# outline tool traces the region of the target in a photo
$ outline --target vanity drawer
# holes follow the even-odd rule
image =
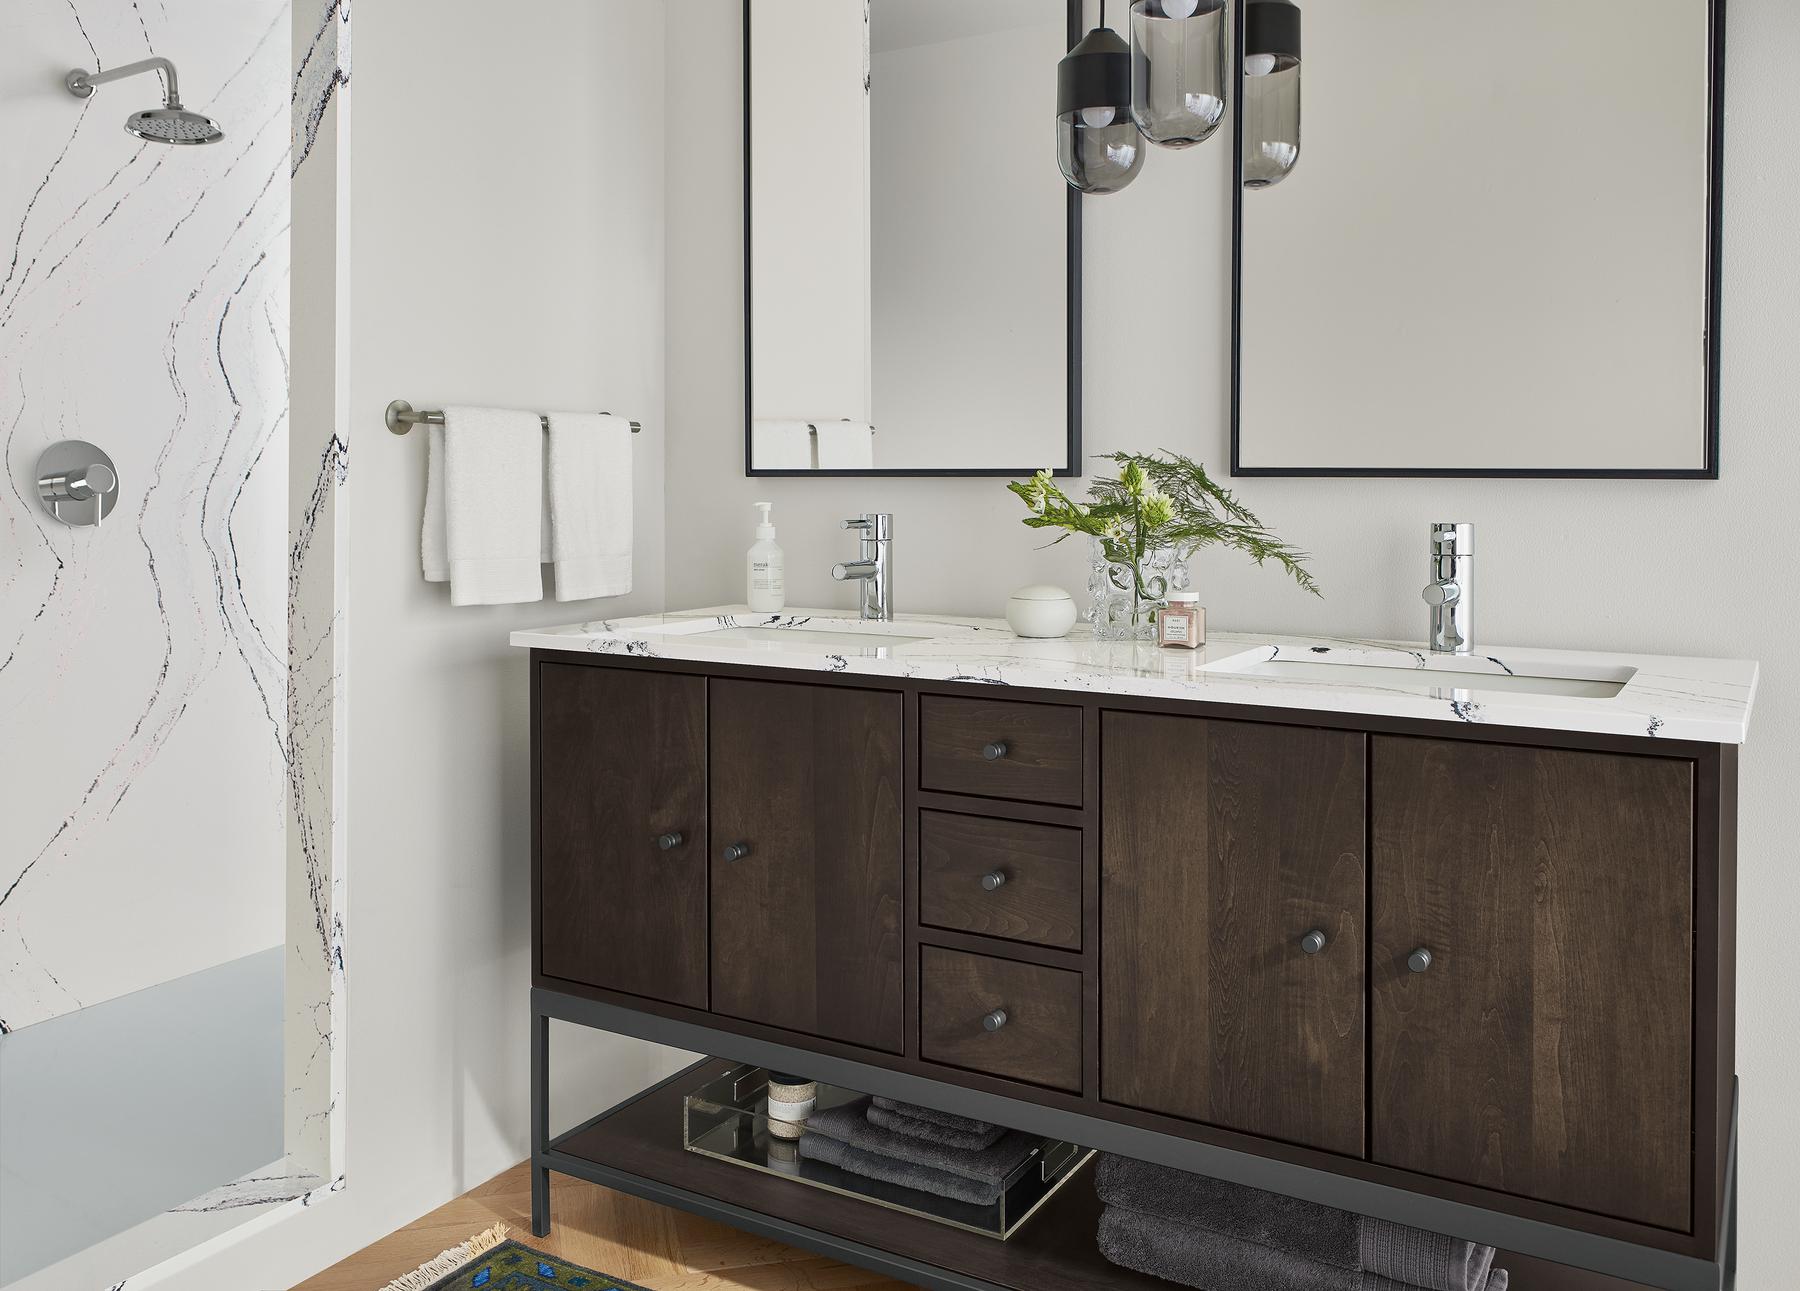
[[[1078,808],[1083,803],[1083,733],[1081,708],[1070,706],[929,695],[920,697],[920,787],[931,791],[1023,800]]]
[[[1077,1093],[1081,1091],[1082,1037],[1082,979],[1080,973],[928,946],[921,948],[920,1003],[921,1055],[925,1060]]]
[[[934,927],[1069,950],[1080,950],[1082,943],[1082,833],[1079,829],[924,810],[920,815],[920,922]]]

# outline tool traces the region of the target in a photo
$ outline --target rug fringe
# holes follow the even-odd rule
[[[446,1249],[433,1259],[412,1272],[389,1283],[382,1291],[426,1291],[432,1284],[505,1242],[508,1237],[508,1227],[502,1223],[498,1223],[487,1230],[454,1247]]]

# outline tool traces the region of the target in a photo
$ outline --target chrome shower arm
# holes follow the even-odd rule
[[[65,79],[65,85],[71,94],[84,99],[91,96],[95,87],[101,84],[130,77],[152,70],[161,71],[165,79],[166,105],[172,108],[181,106],[176,69],[167,58],[155,56],[103,71],[92,72],[79,68],[70,70]]]

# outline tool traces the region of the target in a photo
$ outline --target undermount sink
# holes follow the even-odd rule
[[[868,650],[920,642],[933,638],[917,635],[904,635],[887,632],[865,632],[837,630],[831,627],[796,626],[792,627],[726,627],[694,635],[697,639],[777,645],[781,647],[814,649],[829,647],[839,650]]]
[[[834,614],[754,614],[735,612],[722,614],[668,617],[661,622],[635,625],[631,634],[645,640],[679,640],[693,645],[765,653],[866,658],[887,658],[896,648],[926,642],[962,639],[975,634],[968,625],[920,619],[868,620]]]
[[[1375,658],[1359,659],[1354,656],[1330,660],[1275,657],[1245,662],[1230,660],[1205,670],[1304,683],[1377,686],[1429,693],[1443,691],[1490,691],[1604,699],[1616,697],[1636,673],[1635,668],[1559,663],[1553,666],[1533,665],[1528,672],[1511,669],[1496,660],[1445,656],[1399,656],[1420,661],[1401,663],[1388,653]]]

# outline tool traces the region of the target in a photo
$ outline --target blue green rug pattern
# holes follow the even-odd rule
[[[541,1253],[513,1240],[508,1240],[431,1285],[429,1291],[646,1291],[640,1287]]]

